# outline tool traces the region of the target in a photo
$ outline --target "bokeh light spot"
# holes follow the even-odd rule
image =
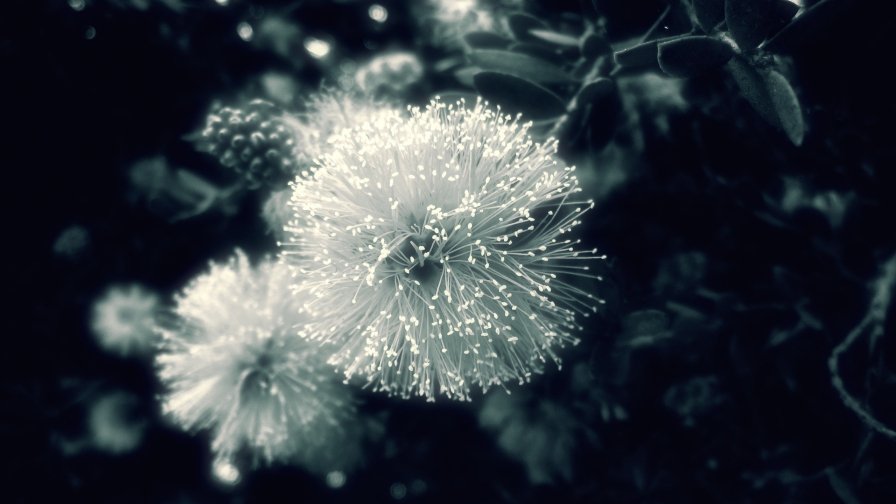
[[[214,462],[212,469],[213,474],[218,481],[230,485],[236,484],[240,478],[239,470],[229,461],[225,459],[219,459]]]
[[[253,28],[249,23],[245,22],[240,22],[237,27],[237,32],[240,38],[247,42],[251,40],[253,36],[254,32]]]
[[[331,45],[326,41],[313,37],[309,37],[304,42],[305,49],[313,58],[321,59],[325,58],[331,51]]]
[[[396,500],[401,500],[405,498],[407,494],[407,487],[403,483],[397,482],[391,485],[390,490],[390,495]]]
[[[375,21],[379,23],[384,23],[388,18],[388,10],[383,6],[378,4],[374,4],[369,7],[368,12],[370,18]]]
[[[346,480],[346,475],[341,471],[336,470],[329,472],[326,476],[326,482],[329,487],[334,489],[341,488],[345,484]]]

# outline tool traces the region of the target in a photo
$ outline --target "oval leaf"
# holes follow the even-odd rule
[[[769,28],[765,37],[769,37],[776,34],[789,24],[799,10],[799,6],[788,0],[774,0],[771,6],[768,23]]]
[[[538,41],[539,39],[531,34],[529,31],[535,29],[546,30],[550,29],[544,22],[530,15],[523,13],[516,13],[508,16],[507,21],[508,26],[515,39],[519,41]]]
[[[773,105],[763,78],[756,69],[740,56],[730,59],[726,67],[734,79],[741,91],[742,95],[765,120],[776,127],[780,127],[774,105]]]
[[[471,62],[485,70],[495,71],[513,75],[536,82],[549,83],[568,82],[572,79],[564,70],[545,60],[516,52],[489,49],[472,51],[468,56]]]
[[[582,87],[576,96],[576,102],[578,106],[583,106],[591,103],[600,101],[614,92],[615,88],[615,82],[607,78],[599,78]]]
[[[558,46],[578,48],[579,44],[578,39],[574,37],[549,30],[539,29],[532,29],[528,32],[533,36],[541,40]]]
[[[746,50],[753,49],[769,36],[781,30],[791,20],[798,10],[798,6],[787,0],[725,0],[725,18],[730,32],[740,48]]]
[[[481,69],[474,67],[466,67],[456,70],[454,73],[456,80],[460,83],[466,86],[473,87],[473,78],[475,74],[481,71]]]
[[[690,36],[658,44],[658,61],[662,70],[669,75],[675,77],[687,77],[722,66],[734,56],[734,49],[727,43],[713,37],[705,36]]]
[[[486,99],[495,104],[499,105],[510,113],[520,113],[529,119],[536,120],[558,117],[566,112],[566,107],[557,95],[534,83],[512,75],[496,72],[484,71],[474,75],[474,84],[478,92]]]
[[[766,87],[779,121],[780,126],[791,141],[798,146],[802,143],[805,133],[805,125],[799,101],[792,87],[785,77],[772,69],[766,76]]]
[[[506,49],[513,41],[491,32],[481,31],[475,31],[465,34],[463,38],[466,44],[473,49]]]
[[[693,0],[692,2],[696,19],[701,28],[706,32],[710,32],[720,23],[725,19],[725,4],[724,0]]]
[[[749,50],[755,48],[766,36],[765,23],[770,8],[771,0],[725,0],[725,17],[729,32],[742,50]]]
[[[581,42],[580,51],[585,58],[589,60],[593,60],[600,56],[613,53],[611,47],[604,37],[594,34],[590,34],[583,38]]]
[[[623,68],[644,68],[657,67],[657,48],[658,42],[656,40],[638,44],[632,47],[616,52],[614,56],[616,63]]]
[[[518,42],[511,45],[508,49],[512,52],[524,54],[541,60],[549,62],[558,59],[558,54],[546,45],[534,43],[522,42]]]

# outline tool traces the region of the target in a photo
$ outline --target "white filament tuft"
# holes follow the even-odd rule
[[[572,283],[574,277],[597,279],[587,265],[599,258],[591,250],[580,250],[572,232],[593,202],[582,199],[574,170],[558,161],[556,140],[538,143],[528,135],[529,124],[491,110],[483,101],[470,108],[465,103],[445,104],[437,99],[424,109],[410,108],[410,119],[392,114],[341,132],[330,139],[332,150],[322,157],[312,179],[296,179],[290,204],[295,215],[286,229],[285,260],[293,269],[295,294],[307,297],[307,320],[301,336],[337,345],[330,362],[344,370],[347,377],[362,375],[376,388],[403,397],[417,395],[433,400],[439,392],[450,398],[469,400],[472,384],[484,389],[511,381],[527,382],[548,361],[558,361],[557,348],[577,342],[577,315],[591,313],[601,301]]]

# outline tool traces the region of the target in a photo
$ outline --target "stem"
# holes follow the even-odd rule
[[[844,405],[854,412],[868,427],[890,439],[896,441],[896,431],[888,427],[876,418],[847,390],[839,372],[839,359],[866,331],[870,326],[872,343],[883,335],[887,308],[890,302],[894,284],[896,284],[896,255],[893,255],[884,266],[881,276],[874,284],[873,297],[868,311],[862,320],[832,352],[829,358],[828,363],[832,379],[832,384]]]

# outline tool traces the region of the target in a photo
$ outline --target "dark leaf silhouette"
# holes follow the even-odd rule
[[[692,0],[692,4],[697,22],[704,31],[709,32],[725,19],[725,0]]]
[[[679,77],[687,77],[722,66],[734,55],[734,49],[727,43],[714,37],[704,36],[692,36],[661,43],[658,46],[658,61],[662,70],[670,76]]]
[[[539,120],[557,117],[565,113],[566,107],[557,95],[533,82],[508,74],[488,71],[484,71],[474,75],[474,83],[477,90],[482,96],[491,102],[499,105],[510,113],[520,113],[531,120]]]
[[[466,44],[473,49],[506,49],[512,42],[512,41],[492,32],[478,31],[468,33],[463,37]]]
[[[536,82],[547,83],[570,82],[571,78],[565,71],[550,62],[524,54],[516,52],[490,49],[472,51],[468,56],[471,62],[484,70],[496,71],[516,76]]]

